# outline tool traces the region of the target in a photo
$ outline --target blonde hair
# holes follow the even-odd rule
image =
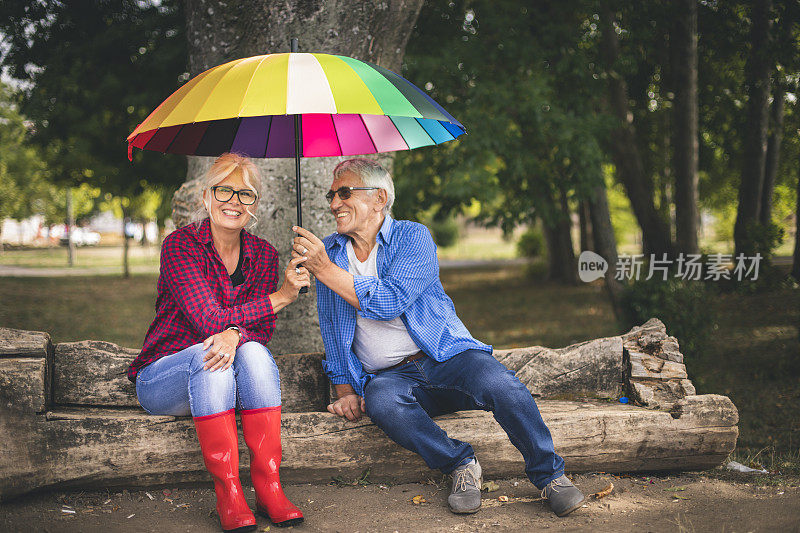
[[[247,229],[252,229],[257,223],[257,216],[251,210],[257,203],[260,196],[261,178],[257,167],[248,157],[234,153],[222,153],[206,173],[203,179],[203,186],[201,190],[201,204],[195,212],[192,218],[197,225],[207,216],[213,220],[206,198],[207,191],[212,187],[222,181],[235,172],[239,172],[245,185],[255,192],[257,199],[255,204],[242,206],[251,218],[252,222]]]

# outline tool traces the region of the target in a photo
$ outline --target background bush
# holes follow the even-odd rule
[[[647,320],[654,317],[665,323],[668,334],[677,338],[680,344],[682,353],[688,357],[700,357],[712,331],[716,328],[716,315],[709,303],[716,291],[701,281],[688,281],[676,278],[665,280],[655,277],[649,280],[634,281],[625,289],[622,300],[622,304],[626,329],[643,323]]]

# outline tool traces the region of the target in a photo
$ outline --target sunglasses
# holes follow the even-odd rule
[[[238,196],[239,202],[244,205],[251,205],[255,203],[257,196],[253,190],[247,189],[236,190],[228,186],[212,186],[210,188],[216,200],[220,202],[228,202],[233,198],[234,194]]]
[[[357,190],[378,190],[378,187],[365,187],[343,186],[336,190],[330,190],[326,193],[325,197],[330,204],[338,193],[340,200],[347,200],[352,196],[352,191]]]

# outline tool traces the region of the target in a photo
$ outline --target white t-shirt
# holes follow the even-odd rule
[[[365,371],[372,373],[376,371],[390,367],[400,362],[406,357],[418,353],[420,349],[409,334],[405,325],[400,317],[387,321],[373,320],[357,315],[355,334],[352,347],[354,352],[362,364]],[[349,239],[346,245],[349,264],[349,272],[354,275],[378,277],[377,264],[377,253],[379,245],[375,245],[366,261],[362,263],[357,258],[352,244]]]

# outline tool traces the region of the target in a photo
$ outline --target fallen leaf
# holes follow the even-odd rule
[[[425,503],[427,503],[427,500],[421,495],[417,495],[412,498],[412,500],[413,504],[418,505]]]
[[[491,492],[499,490],[499,484],[493,481],[487,481],[482,484],[481,489],[481,490],[489,492]]]
[[[596,499],[600,499],[605,497],[609,495],[613,490],[614,488],[614,484],[610,482],[607,486],[600,491],[596,493],[592,494],[592,497]]]
[[[680,491],[684,491],[686,490],[686,486],[678,486],[680,487],[665,488],[664,491],[673,492]]]
[[[503,495],[498,497],[498,501],[503,502],[508,502],[509,500],[509,498],[507,496]]]
[[[690,500],[690,498],[685,496],[677,495],[673,495],[672,497],[676,500]]]

